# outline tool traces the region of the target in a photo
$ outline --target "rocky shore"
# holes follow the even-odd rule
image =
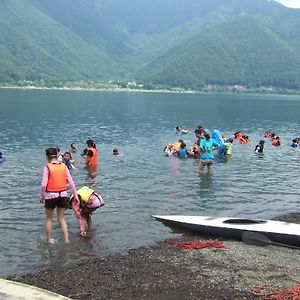
[[[279,289],[290,289],[300,284],[300,272],[299,268],[300,256],[300,251],[284,247],[268,246],[264,247],[248,245],[240,241],[223,240],[219,239],[227,249],[206,248],[199,250],[182,250],[175,246],[177,242],[196,240],[200,242],[207,241],[207,238],[198,236],[188,236],[177,240],[159,242],[156,246],[131,250],[127,253],[88,259],[75,265],[39,270],[33,273],[8,279],[10,279],[43,288],[74,299],[231,299],[264,299],[253,294],[251,287],[257,285],[262,286],[268,286]],[[300,223],[299,214],[293,214],[284,219]],[[285,270],[289,271],[289,276],[285,275]]]

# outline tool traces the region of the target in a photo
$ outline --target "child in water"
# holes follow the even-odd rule
[[[65,243],[69,243],[68,228],[64,217],[65,209],[68,198],[67,192],[68,188],[67,183],[68,183],[72,190],[74,197],[74,202],[79,203],[78,195],[77,194],[75,185],[68,169],[63,163],[58,161],[57,156],[57,148],[48,148],[45,150],[48,163],[44,166],[42,180],[41,184],[40,201],[42,203],[44,203],[45,211],[45,227],[46,239],[48,243],[54,243],[53,235],[52,231],[53,223],[54,210],[57,209],[57,218],[61,228],[64,238]]]
[[[71,147],[71,151],[72,153],[76,153],[78,150],[77,145],[74,143],[73,143],[69,146]]]
[[[264,142],[265,144],[264,140],[260,140],[259,144],[257,144],[255,148],[255,152],[258,153],[262,154],[264,149]]]
[[[104,205],[104,201],[101,196],[92,189],[86,186],[84,186],[77,191],[78,196],[80,203],[72,201],[74,200],[73,194],[70,198],[69,207],[72,206],[78,222],[80,230],[80,235],[85,237],[86,233],[86,229],[92,229],[92,213],[97,209]]]
[[[73,169],[75,168],[73,164],[75,162],[72,160],[72,156],[70,152],[65,152],[63,155],[62,162],[66,165],[69,170]]]
[[[177,156],[180,158],[185,158],[185,157],[189,156],[189,153],[187,149],[186,150],[186,145],[183,141],[180,146],[180,148],[177,153]]]

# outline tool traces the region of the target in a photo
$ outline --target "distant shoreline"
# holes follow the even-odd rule
[[[202,91],[197,90],[173,89],[174,90],[168,89],[144,89],[136,88],[138,89],[130,88],[115,87],[107,88],[95,88],[75,87],[77,86],[71,87],[48,87],[26,86],[23,87],[19,86],[0,86],[0,89],[6,89],[29,90],[52,90],[65,91],[69,91],[100,92],[113,92],[144,93],[163,93],[186,94],[217,94],[240,95],[266,95],[270,96],[274,95],[279,96],[300,96],[300,91],[293,90],[289,90],[284,92],[275,91],[269,92],[265,90],[247,90],[247,89],[240,91],[214,89],[208,90],[200,90]]]

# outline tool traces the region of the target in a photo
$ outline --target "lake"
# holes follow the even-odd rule
[[[300,150],[289,147],[293,138],[300,136],[300,96],[210,95],[174,93],[144,93],[0,89],[0,126],[1,130],[0,149],[6,157],[6,162],[0,165],[0,222],[1,228],[0,273],[2,277],[29,272],[41,266],[72,263],[90,256],[106,255],[142,246],[152,245],[172,235],[171,229],[152,219],[152,214],[181,214],[265,218],[270,218],[296,211],[299,205],[299,185],[298,170],[300,166]],[[66,216],[69,227],[71,243],[64,246],[59,226],[55,218],[54,236],[58,242],[51,246],[43,244],[44,228],[44,210],[39,201],[39,195],[42,170],[45,160],[44,150],[49,146],[59,147],[63,151],[70,150],[70,143],[76,143],[81,151],[85,148],[85,141],[90,138],[96,142],[99,153],[99,167],[97,176],[93,178],[85,169],[83,160],[79,153],[74,156],[78,166],[71,172],[77,188],[85,185],[92,186],[105,199],[105,206],[97,210],[93,216],[95,230],[86,238],[81,238],[73,212],[68,209]],[[242,131],[250,136],[251,144],[242,145],[234,141],[233,155],[230,161],[215,160],[213,176],[209,177],[199,176],[197,168],[198,160],[166,157],[163,152],[164,146],[183,138],[189,148],[195,141],[194,129],[199,125],[212,129],[218,129],[227,137],[232,137],[235,131]],[[264,157],[260,158],[254,154],[254,147],[268,129],[281,136],[282,146],[273,147],[270,140],[266,139]],[[187,135],[176,134],[175,129],[177,125],[191,129]],[[119,148],[122,155],[117,157],[112,155],[113,148]]]

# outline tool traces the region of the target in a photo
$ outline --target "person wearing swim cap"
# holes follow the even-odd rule
[[[211,138],[209,130],[206,129],[204,132],[204,138],[201,140],[200,145],[200,162],[198,168],[200,173],[203,173],[205,167],[207,167],[207,173],[208,175],[212,173],[212,168],[214,160],[213,150],[214,150],[218,149],[220,145],[212,138]]]

